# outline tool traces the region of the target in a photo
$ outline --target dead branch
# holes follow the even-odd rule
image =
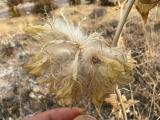
[[[132,7],[135,1],[136,0],[129,0],[126,7],[124,11],[124,13],[118,25],[117,30],[114,37],[113,41],[112,46],[117,46],[118,40],[124,25],[126,21]]]

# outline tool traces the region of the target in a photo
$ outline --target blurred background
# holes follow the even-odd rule
[[[48,17],[62,18],[62,12],[69,22],[75,25],[79,25],[88,35],[92,33],[99,33],[106,41],[109,46],[111,44],[116,31],[117,26],[122,15],[125,5],[124,0],[0,0],[0,120],[23,120],[25,116],[57,107],[63,107],[58,105],[54,94],[45,94],[45,87],[42,86],[42,92],[38,92],[41,88],[38,84],[36,77],[31,76],[25,69],[23,65],[33,54],[37,49],[34,44],[37,44],[37,40],[25,33],[24,29],[28,25],[42,25],[46,23]],[[137,11],[136,7],[133,6],[122,32],[120,39],[120,46],[131,52],[132,57],[135,61],[134,78],[134,82],[129,85],[125,86],[120,89],[122,94],[125,98],[124,103],[125,103],[128,120],[160,120],[160,39],[160,11],[157,6],[150,10],[146,24],[144,24],[143,16],[143,11]],[[101,110],[101,114],[104,120],[123,120],[122,112],[119,106],[113,99],[106,99]],[[94,106],[88,107],[87,112],[100,120],[100,116],[98,115]]]
[[[48,12],[52,10],[57,8],[58,6],[69,5],[87,4],[95,3],[103,5],[114,5],[118,4],[118,1],[116,0],[1,0],[0,3],[0,19],[12,17],[15,17],[28,14],[35,13],[43,13]],[[124,0],[120,0],[122,1]]]

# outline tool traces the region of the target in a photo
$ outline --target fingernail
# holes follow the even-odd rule
[[[77,117],[73,120],[97,120],[97,119],[89,115],[81,115]]]

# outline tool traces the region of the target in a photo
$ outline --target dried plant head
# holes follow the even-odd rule
[[[55,93],[58,103],[62,105],[70,105],[83,100],[86,100],[93,103],[98,106],[100,106],[104,100],[107,94],[113,93],[116,85],[125,85],[131,82],[133,78],[132,74],[133,66],[132,60],[128,60],[128,52],[121,48],[115,47],[109,47],[106,41],[100,34],[96,33],[89,35],[84,34],[80,28],[72,25],[61,19],[56,19],[49,24],[51,25],[38,26],[32,27],[25,29],[26,33],[31,35],[40,41],[41,45],[40,49],[28,63],[26,66],[29,70],[32,75],[38,76],[45,79],[49,81],[49,87],[50,93]]]
[[[151,9],[153,8],[158,4],[159,0],[136,0],[135,3],[136,8],[139,13],[140,13],[145,24],[147,23],[148,16]]]

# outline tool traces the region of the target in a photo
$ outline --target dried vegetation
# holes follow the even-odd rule
[[[59,19],[57,19],[49,26],[41,26],[33,27],[26,29],[26,33],[31,33],[33,36],[33,31],[40,39],[45,41],[39,53],[36,54],[26,67],[31,70],[29,72],[36,76],[45,76],[44,79],[48,79],[51,91],[51,92],[55,93],[59,103],[62,105],[70,105],[74,103],[79,102],[82,100],[88,99],[92,101],[95,105],[100,106],[103,102],[105,97],[110,93],[114,93],[116,85],[124,85],[129,83],[133,80],[132,76],[133,66],[132,60],[127,52],[121,48],[112,48],[107,46],[106,42],[103,37],[96,33],[90,34],[92,35],[87,36],[81,32],[80,28],[73,27],[72,25],[67,26],[68,23],[66,23]]]
[[[136,8],[141,15],[143,19],[144,23],[148,22],[147,21],[147,20],[150,10],[159,4],[159,0],[136,0],[135,3]]]
[[[23,34],[14,36],[15,29],[11,30],[12,36],[8,37],[8,33],[5,37],[3,33],[1,39],[2,42],[0,46],[0,55],[2,56],[0,60],[0,88],[2,92],[0,92],[0,119],[23,119],[23,117],[30,114],[59,106],[71,104],[78,106],[84,107],[88,113],[100,119],[99,115],[93,106],[85,103],[91,101],[97,106],[101,106],[100,114],[105,120],[112,119],[123,119],[121,108],[116,96],[114,95],[105,96],[109,93],[113,93],[116,84],[126,84],[132,80],[132,66],[129,61],[134,59],[136,63],[134,69],[134,81],[129,85],[121,86],[122,95],[121,100],[125,107],[128,119],[149,120],[159,119],[160,113],[160,101],[159,97],[160,91],[160,64],[159,60],[160,56],[159,52],[160,46],[158,39],[160,36],[159,24],[155,19],[155,10],[151,11],[150,17],[148,19],[148,23],[144,26],[140,16],[134,8],[131,13],[125,26],[120,40],[125,48],[112,48],[110,47],[120,16],[120,10],[116,7],[111,7],[105,8],[92,5],[88,6],[82,5],[83,6],[71,7],[65,7],[63,11],[64,15],[67,16],[67,23],[59,12],[62,10],[60,8],[54,12],[54,16],[61,19],[55,19],[47,24],[32,25],[26,28],[25,24],[25,32],[29,35],[24,35],[23,31],[18,31]],[[5,23],[8,27],[6,32],[10,31],[10,27],[14,26],[14,22]],[[128,58],[128,51],[131,51],[132,59]],[[83,28],[87,33],[80,29]],[[5,33],[4,29],[0,29]],[[104,102],[102,106],[101,105],[104,99]],[[23,24],[21,26],[23,29]]]

